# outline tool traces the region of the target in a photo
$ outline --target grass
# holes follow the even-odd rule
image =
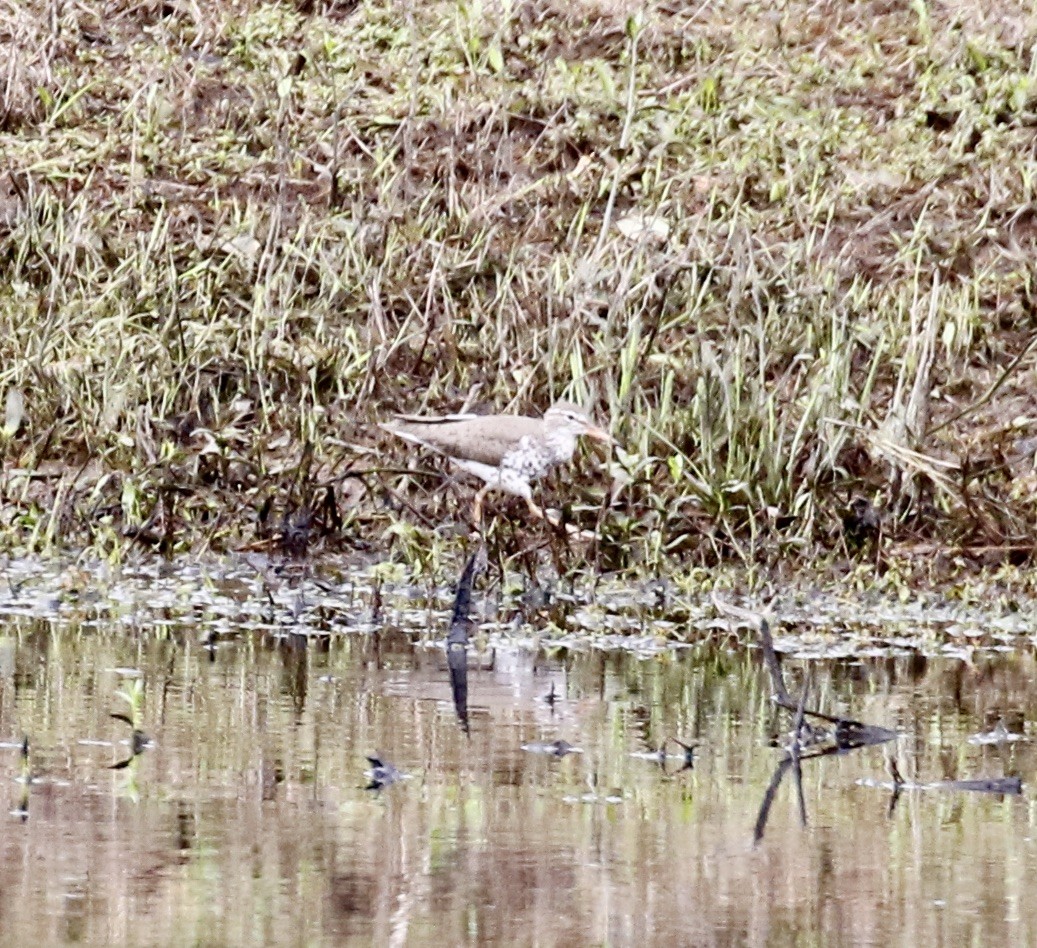
[[[938,549],[951,566],[1029,561],[1034,533],[1035,168],[1037,14],[1013,1],[957,5],[791,2],[779,8],[724,0],[702,5],[595,3],[257,3],[104,2],[88,6],[2,0],[0,38],[13,47],[0,88],[0,385],[7,413],[0,439],[0,545],[19,551],[88,544],[117,556],[129,540],[173,552],[253,546],[293,532],[330,546],[363,544],[426,560],[434,524],[465,496],[406,470],[410,462],[372,426],[390,412],[455,409],[465,402],[537,412],[562,394],[593,403],[623,446],[607,461],[588,455],[547,496],[590,524],[604,503],[598,565],[654,571],[734,559],[748,564],[851,553],[842,523],[850,500],[862,497],[884,512],[885,556]]]

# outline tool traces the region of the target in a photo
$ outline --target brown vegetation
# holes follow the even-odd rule
[[[1035,184],[1037,16],[1028,3],[824,2],[625,5],[617,3],[220,3],[115,0],[88,5],[0,3],[0,44],[18,51],[0,69],[0,393],[8,408],[0,442],[3,545],[20,549],[88,542],[111,551],[131,537],[167,550],[239,546],[292,530],[335,542],[422,547],[443,506],[437,480],[404,478],[371,423],[395,410],[455,409],[465,402],[536,411],[561,394],[592,401],[623,445],[601,473],[592,461],[565,484],[572,518],[592,522],[603,502],[601,562],[617,566],[764,558],[847,548],[842,519],[855,497],[883,511],[883,554],[925,549],[955,565],[1029,560],[1034,538]]]

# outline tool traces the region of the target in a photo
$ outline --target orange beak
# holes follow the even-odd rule
[[[615,439],[606,431],[600,428],[593,426],[589,426],[583,433],[588,437],[606,444],[616,444]]]

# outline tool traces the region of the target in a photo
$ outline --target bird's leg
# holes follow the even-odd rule
[[[472,519],[477,529],[481,529],[482,523],[482,508],[484,498],[490,487],[488,483],[476,493],[472,506]]]
[[[562,525],[561,519],[552,513],[538,506],[530,497],[526,498],[527,505],[530,511],[534,516],[547,522],[556,528]],[[571,533],[576,529],[570,524],[566,524],[567,531]]]
[[[531,513],[536,517],[544,520],[553,526],[557,528],[563,525],[561,518],[552,513],[537,506],[531,497],[526,498],[527,505]],[[571,536],[578,536],[584,539],[591,539],[596,538],[594,534],[587,531],[583,531],[573,524],[565,522],[564,526],[567,533]]]
[[[531,497],[527,496],[525,498],[529,510],[532,515],[539,519],[545,520],[557,526],[558,521],[547,513],[534,502]]]

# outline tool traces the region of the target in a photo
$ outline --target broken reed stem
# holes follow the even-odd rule
[[[802,691],[794,719],[793,726],[793,753],[798,756],[800,745],[800,736],[804,723],[807,699],[810,687],[811,677],[811,669],[808,665],[807,668]]]
[[[764,660],[770,674],[773,686],[773,701],[779,706],[794,710],[798,705],[794,704],[784,682],[778,657],[775,651],[768,621],[761,613],[736,606],[722,599],[715,592],[711,597],[715,607],[719,613],[745,621],[756,627],[759,634]]]
[[[771,677],[774,690],[775,701],[779,706],[793,708],[793,704],[790,695],[785,686],[779,660],[775,651],[767,618],[759,616],[759,633],[764,655],[764,659]]]

